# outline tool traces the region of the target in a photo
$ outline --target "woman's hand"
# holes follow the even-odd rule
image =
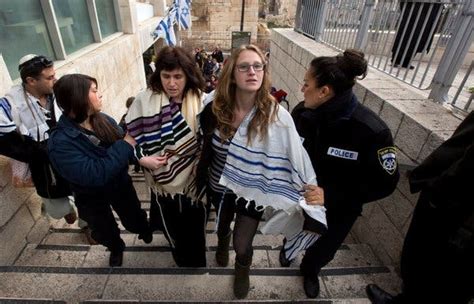
[[[146,157],[142,157],[139,161],[139,164],[144,167],[151,170],[156,170],[167,164],[168,157],[164,156],[144,156]]]
[[[135,147],[136,143],[135,139],[131,136],[130,136],[128,132],[127,132],[124,138],[124,140],[128,143],[133,147]]]
[[[304,197],[308,205],[318,205],[323,206],[324,204],[324,193],[323,188],[319,187],[315,185],[307,184],[308,185],[304,185],[303,189],[305,190]]]

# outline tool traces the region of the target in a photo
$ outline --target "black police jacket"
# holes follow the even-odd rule
[[[303,102],[299,103],[292,112],[295,123],[304,145],[310,157],[317,176],[318,184],[324,189],[325,197],[325,206],[329,212],[360,213],[364,203],[381,199],[391,194],[396,187],[399,177],[396,153],[391,132],[385,123],[373,112],[358,102],[351,89],[322,104],[316,109],[310,109],[304,108]]]

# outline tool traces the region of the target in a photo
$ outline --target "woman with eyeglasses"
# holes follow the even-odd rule
[[[151,190],[150,213],[150,222],[153,229],[161,230],[169,242],[175,263],[181,267],[206,267],[206,231],[207,213],[206,204],[202,201],[203,195],[197,191],[195,170],[200,151],[200,135],[198,129],[198,116],[202,109],[206,95],[203,91],[204,87],[204,80],[193,58],[182,47],[167,47],[161,49],[155,61],[156,71],[150,76],[148,88],[137,95],[126,116],[127,130],[136,141],[135,154],[141,166],[145,168],[144,172],[147,184]]]
[[[122,130],[112,118],[102,113],[102,97],[98,90],[97,80],[89,76],[80,74],[70,74],[62,77],[55,83],[54,88],[56,99],[63,112],[57,126],[51,135],[48,144],[49,153],[52,164],[63,177],[68,180],[75,195],[75,201],[82,218],[88,222],[94,240],[108,248],[110,252],[109,266],[121,266],[125,244],[120,235],[120,230],[112,212],[112,208],[116,212],[125,228],[131,232],[139,234],[138,238],[147,243],[151,243],[153,235],[147,221],[147,216],[145,211],[141,209],[140,203],[128,172],[129,161],[133,158],[133,140],[129,138],[123,139]]]
[[[227,266],[229,259],[229,245],[232,233],[230,225],[236,213],[233,235],[233,246],[236,253],[235,264],[234,295],[239,299],[247,297],[249,289],[249,274],[253,253],[252,243],[265,207],[271,207],[276,210],[296,210],[301,202],[310,215],[307,223],[311,223],[317,235],[325,231],[322,189],[316,186],[316,177],[298,136],[290,114],[279,105],[270,93],[270,83],[264,55],[258,47],[249,44],[236,50],[225,65],[215,93],[213,102],[207,105],[201,114],[200,121],[204,136],[203,149],[198,167],[198,188],[208,187],[208,198],[217,210],[217,224],[218,246],[216,253],[216,261],[219,266]],[[304,194],[310,204],[302,199]],[[309,191],[305,194],[304,186]]]

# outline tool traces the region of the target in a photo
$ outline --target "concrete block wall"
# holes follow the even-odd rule
[[[125,111],[125,102],[128,97],[136,95],[140,89],[144,88],[146,84],[144,74],[143,62],[138,35],[124,35],[91,52],[87,53],[73,61],[59,67],[57,70],[58,75],[62,75],[76,73],[87,74],[97,79],[98,83],[98,87],[103,96],[103,108],[105,112],[113,117],[118,121]]]
[[[401,174],[401,179],[395,192],[389,197],[383,200],[364,205],[364,211],[352,230],[352,236],[360,242],[370,244],[374,250],[386,265],[398,265],[404,237],[408,228],[417,196],[410,193],[407,178],[407,170],[414,167],[422,161],[435,149],[451,135],[461,120],[442,106],[424,98],[418,90],[370,67],[367,77],[363,80],[357,82],[354,88],[354,92],[360,101],[380,116],[390,128],[399,152],[399,159]],[[303,83],[304,74],[312,59],[318,56],[335,56],[338,52],[311,39],[297,33],[292,29],[273,29],[270,51],[270,70],[273,86],[288,92],[288,100],[291,108],[304,99],[300,90]]]
[[[40,199],[36,194],[33,188],[16,188],[12,186],[11,179],[11,171],[8,158],[0,156],[0,265],[12,265],[18,255],[26,244],[30,242],[39,242],[47,232],[49,228],[49,220],[41,214],[41,203]]]

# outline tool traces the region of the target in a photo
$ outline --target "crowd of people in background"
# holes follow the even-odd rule
[[[91,240],[109,248],[109,266],[122,266],[125,245],[112,211],[116,212],[124,227],[146,243],[152,242],[154,230],[161,230],[168,241],[175,264],[180,267],[206,267],[206,227],[211,206],[216,210],[218,244],[215,256],[217,265],[228,266],[231,239],[235,250],[234,296],[243,300],[249,292],[254,237],[265,210],[266,222],[262,230],[285,236],[279,258],[282,267],[288,267],[302,250],[305,254],[300,266],[304,290],[308,298],[316,298],[320,294],[319,277],[321,269],[331,261],[360,214],[364,204],[387,197],[394,191],[399,179],[397,151],[390,130],[382,119],[358,101],[352,89],[357,80],[367,75],[367,62],[363,53],[356,50],[347,50],[336,56],[316,57],[310,62],[301,88],[304,98],[290,113],[272,96],[267,56],[255,45],[244,45],[234,51],[225,63],[223,51],[217,45],[210,54],[197,47],[193,54],[180,47],[165,46],[145,62],[149,76],[146,89],[127,99],[127,112],[118,124],[102,111],[102,98],[97,80],[89,75],[69,74],[57,79],[52,61],[43,56],[29,55],[20,59],[19,68],[22,81],[0,100],[0,154],[28,163],[36,190],[51,217],[64,218],[69,225],[76,221],[75,205]],[[468,277],[472,260],[472,201],[466,200],[473,170],[473,116],[472,112],[450,139],[429,157],[410,177],[412,191],[421,193],[402,253],[402,275],[405,285],[401,295],[392,296],[376,285],[368,285],[367,292],[372,303],[415,303],[429,298],[430,288],[437,288],[435,296],[461,304],[472,294],[467,281],[452,280],[453,284],[444,285],[433,269],[440,269],[441,275],[454,276],[462,270]],[[141,207],[128,172],[131,163],[143,170],[151,196],[149,217]],[[419,285],[426,277],[425,272],[431,274],[431,285]],[[455,262],[446,267],[435,265],[448,259]]]
[[[216,46],[213,51],[209,53],[204,49],[199,48],[195,48],[194,53],[194,58],[197,65],[204,77],[205,81],[205,92],[208,93],[212,91],[216,88],[218,80],[221,75],[222,70],[224,63],[224,55],[222,51],[219,46]]]

